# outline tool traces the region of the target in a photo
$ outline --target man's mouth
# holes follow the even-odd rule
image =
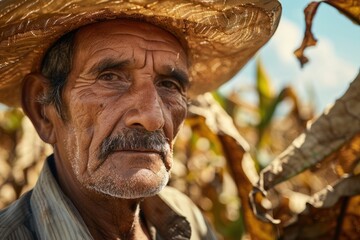
[[[120,154],[124,154],[124,156],[135,156],[139,157],[143,159],[143,157],[149,158],[149,161],[151,158],[153,162],[155,158],[159,158],[159,160],[161,160],[167,170],[169,171],[171,167],[171,163],[169,163],[167,159],[167,155],[165,153],[154,150],[144,150],[146,149],[136,150],[123,149],[121,150],[117,150],[109,154],[108,157],[112,155],[113,154],[119,153]]]
[[[141,149],[123,149],[119,150],[116,150],[112,153],[119,152],[131,153],[138,154],[136,153],[143,154],[158,154],[158,155],[162,157],[160,158],[165,158],[164,153],[156,150],[153,150],[149,149],[151,150]]]

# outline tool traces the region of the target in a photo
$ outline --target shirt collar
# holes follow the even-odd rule
[[[51,170],[51,166],[54,160],[53,155],[50,155],[45,163],[31,197],[30,203],[34,218],[37,228],[36,232],[39,239],[93,239],[79,213],[70,200],[62,191],[55,178]],[[176,208],[170,206],[166,201],[166,196],[160,194],[155,196],[145,199],[141,205],[141,209],[153,235],[159,236],[163,239],[190,239],[191,231],[189,222],[179,212]]]
[[[34,187],[32,196],[30,202],[35,221],[35,225],[37,226],[37,234],[39,239],[93,239],[81,217],[75,207],[68,198],[64,195],[56,181],[50,169],[49,162],[54,160],[53,156],[50,156],[45,163],[35,187]]]

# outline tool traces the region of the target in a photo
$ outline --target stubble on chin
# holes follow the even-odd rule
[[[144,180],[143,177],[137,178],[139,177],[135,176],[125,179],[123,179],[118,176],[114,176],[111,174],[104,175],[98,179],[94,179],[87,187],[88,189],[107,196],[109,197],[125,199],[135,199],[153,196],[159,193],[167,184],[169,180],[170,176],[170,172],[166,170],[164,164],[159,171],[153,178],[157,178],[154,184],[154,179],[149,179],[149,181]]]

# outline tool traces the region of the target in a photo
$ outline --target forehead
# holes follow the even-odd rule
[[[119,20],[114,20],[96,23],[80,28],[76,35],[75,45],[81,45],[82,49],[86,48],[91,51],[96,51],[99,46],[95,45],[100,42],[102,48],[114,46],[121,47],[124,43],[123,47],[130,45],[135,45],[141,48],[145,48],[148,50],[163,50],[174,51],[177,53],[185,54],[185,50],[176,37],[170,33],[154,25],[148,23],[124,19],[117,19]]]

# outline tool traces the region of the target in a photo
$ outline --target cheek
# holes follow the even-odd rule
[[[87,128],[85,127],[91,126],[91,116],[93,115],[93,111],[97,111],[96,110],[94,103],[96,103],[92,100],[96,99],[96,97],[95,93],[89,89],[85,90],[75,88],[73,89],[75,90],[71,91],[70,100],[69,105],[68,103],[70,113],[71,121],[75,123],[78,126],[82,128]]]
[[[187,112],[187,103],[186,99],[182,97],[177,97],[179,98],[173,98],[170,102],[169,100],[167,104],[167,108],[171,113],[171,119],[173,127],[173,135],[176,136],[179,130],[179,129],[183,122],[186,116]]]
[[[87,96],[92,95],[88,98],[84,98],[76,92],[70,99],[69,109],[70,117],[69,121],[72,125],[74,137],[73,142],[76,139],[80,154],[85,154],[89,153],[94,152],[94,143],[99,142],[94,138],[100,138],[97,133],[101,125],[98,122],[103,114],[104,108],[104,104],[99,101],[98,97],[94,94],[87,94]]]
[[[97,84],[91,86],[74,88],[74,89],[71,95],[70,107],[71,109],[71,121],[78,127],[80,131],[84,131],[93,134],[94,130],[101,127],[105,125],[106,126],[110,116],[113,116],[106,109],[113,104],[110,102],[114,101],[114,97],[112,97],[105,95],[104,97],[104,91],[100,91]],[[93,88],[97,88],[97,90]]]

